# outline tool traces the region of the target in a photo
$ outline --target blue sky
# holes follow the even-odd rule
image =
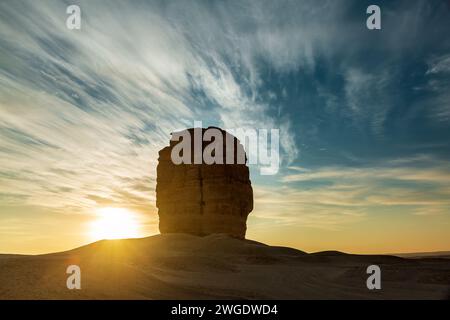
[[[171,131],[192,125],[194,120],[225,128],[280,128],[282,166],[276,176],[261,176],[252,168],[256,205],[249,221],[249,235],[261,241],[295,246],[310,250],[336,248],[361,252],[448,249],[450,221],[450,147],[450,25],[448,1],[350,1],[2,1],[0,7],[0,239],[7,239],[0,251],[43,252],[83,243],[83,225],[97,208],[103,206],[125,207],[140,214],[145,235],[158,232],[154,190],[158,150],[167,144]],[[368,240],[361,235],[361,247],[355,248],[343,233],[355,235],[353,230],[388,225],[408,235],[409,242],[391,235],[375,234]],[[79,4],[82,14],[82,30],[67,30],[65,8],[70,4]],[[381,7],[382,30],[366,29],[366,7],[375,3]],[[58,247],[52,243],[64,232],[49,231],[60,227],[71,240]],[[389,239],[381,248],[373,244],[381,237]],[[334,237],[344,240],[323,242],[316,239]],[[427,243],[412,240],[431,236]]]

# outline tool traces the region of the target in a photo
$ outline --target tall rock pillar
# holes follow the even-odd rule
[[[159,161],[157,169],[156,204],[159,216],[159,228],[161,233],[188,233],[202,236],[217,233],[224,233],[239,238],[245,238],[247,217],[253,208],[253,193],[244,150],[238,139],[219,128],[209,127],[208,129],[198,128],[185,129],[191,135],[192,149],[191,160],[194,160],[194,150],[202,152],[211,142],[202,140],[200,148],[195,149],[193,140],[194,130],[198,130],[202,137],[206,130],[213,128],[220,131],[223,136],[223,164],[206,164],[203,158],[200,164],[190,163],[174,164],[171,157],[172,150],[180,141],[171,140],[170,145],[159,151]],[[233,141],[233,164],[226,164],[226,152],[231,149],[227,142]],[[243,152],[244,162],[238,163],[238,151]]]

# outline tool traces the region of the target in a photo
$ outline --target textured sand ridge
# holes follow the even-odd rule
[[[371,255],[351,255],[333,251],[310,254],[290,248],[269,246],[252,241],[235,239],[225,235],[213,235],[202,237],[184,234],[166,234],[141,239],[105,240],[65,252],[34,256],[0,255],[0,299],[7,299],[388,299],[392,298],[407,299],[448,299],[450,291],[450,260],[437,258],[407,259],[393,256]],[[369,291],[366,287],[366,267],[371,264],[380,265],[382,272],[382,290]],[[66,267],[72,263],[81,267],[81,290],[68,290],[66,286]]]

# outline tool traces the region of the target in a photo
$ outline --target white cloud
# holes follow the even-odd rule
[[[368,125],[376,135],[382,136],[384,133],[384,124],[388,112],[393,105],[389,100],[389,95],[387,92],[392,75],[390,70],[386,69],[380,72],[365,72],[356,68],[350,68],[346,70],[345,79],[345,87],[346,101],[351,111],[356,126],[362,130]]]
[[[428,69],[426,72],[426,74],[450,73],[450,54],[446,54],[446,55],[435,57],[431,59],[430,60],[428,64]]]
[[[311,169],[295,167],[288,168],[293,172],[283,177],[282,181],[286,183],[287,196],[288,202],[296,202],[296,208],[314,207],[320,207],[336,214],[343,212],[367,213],[382,208],[384,212],[388,211],[394,214],[401,208],[414,215],[430,215],[447,214],[450,203],[450,172],[447,162],[420,155],[415,157],[385,161],[383,165],[376,167],[355,168],[341,167],[334,167]],[[301,183],[300,187],[291,185],[293,183]],[[283,200],[279,203],[282,207]]]
[[[428,70],[425,72],[428,78],[428,82],[426,88],[431,94],[430,98],[426,99],[423,103],[430,111],[431,117],[441,123],[448,123],[450,119],[450,57],[449,53],[444,55],[431,58],[428,62]]]
[[[282,146],[288,160],[296,159],[297,150],[289,120],[272,118],[268,113],[271,106],[256,99],[261,82],[256,61],[262,55],[279,69],[296,64],[298,43],[284,54],[276,53],[284,46],[292,42],[287,33],[284,39],[268,44],[263,40],[271,33],[283,34],[287,27],[267,24],[266,16],[268,11],[250,17],[250,23],[261,32],[257,37],[244,31],[246,16],[228,14],[225,7],[202,7],[196,3],[188,7],[154,5],[140,9],[117,2],[106,9],[99,3],[82,2],[82,30],[69,31],[64,24],[65,12],[63,3],[17,3],[2,4],[2,12],[10,17],[0,22],[0,36],[5,45],[2,49],[15,54],[2,61],[0,77],[1,88],[0,109],[0,143],[2,171],[15,174],[2,180],[0,192],[12,191],[29,196],[26,200],[27,204],[57,207],[75,207],[88,210],[95,205],[94,197],[121,202],[117,190],[126,187],[120,177],[149,177],[149,184],[154,185],[157,152],[168,140],[170,131],[191,124],[190,119],[218,119],[223,127],[281,128]],[[215,107],[204,109],[191,89],[202,91]],[[151,193],[142,194],[139,190],[131,189],[131,195],[150,200],[141,205],[149,205],[154,197]],[[238,80],[235,70],[238,66],[240,71]],[[220,38],[211,37],[213,30]],[[249,12],[255,9],[250,3]]]

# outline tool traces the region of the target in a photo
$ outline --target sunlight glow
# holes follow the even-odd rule
[[[115,208],[109,207],[98,209],[96,213],[99,218],[90,224],[90,236],[92,240],[111,239],[133,238],[140,237],[140,225],[135,213],[123,208]]]

